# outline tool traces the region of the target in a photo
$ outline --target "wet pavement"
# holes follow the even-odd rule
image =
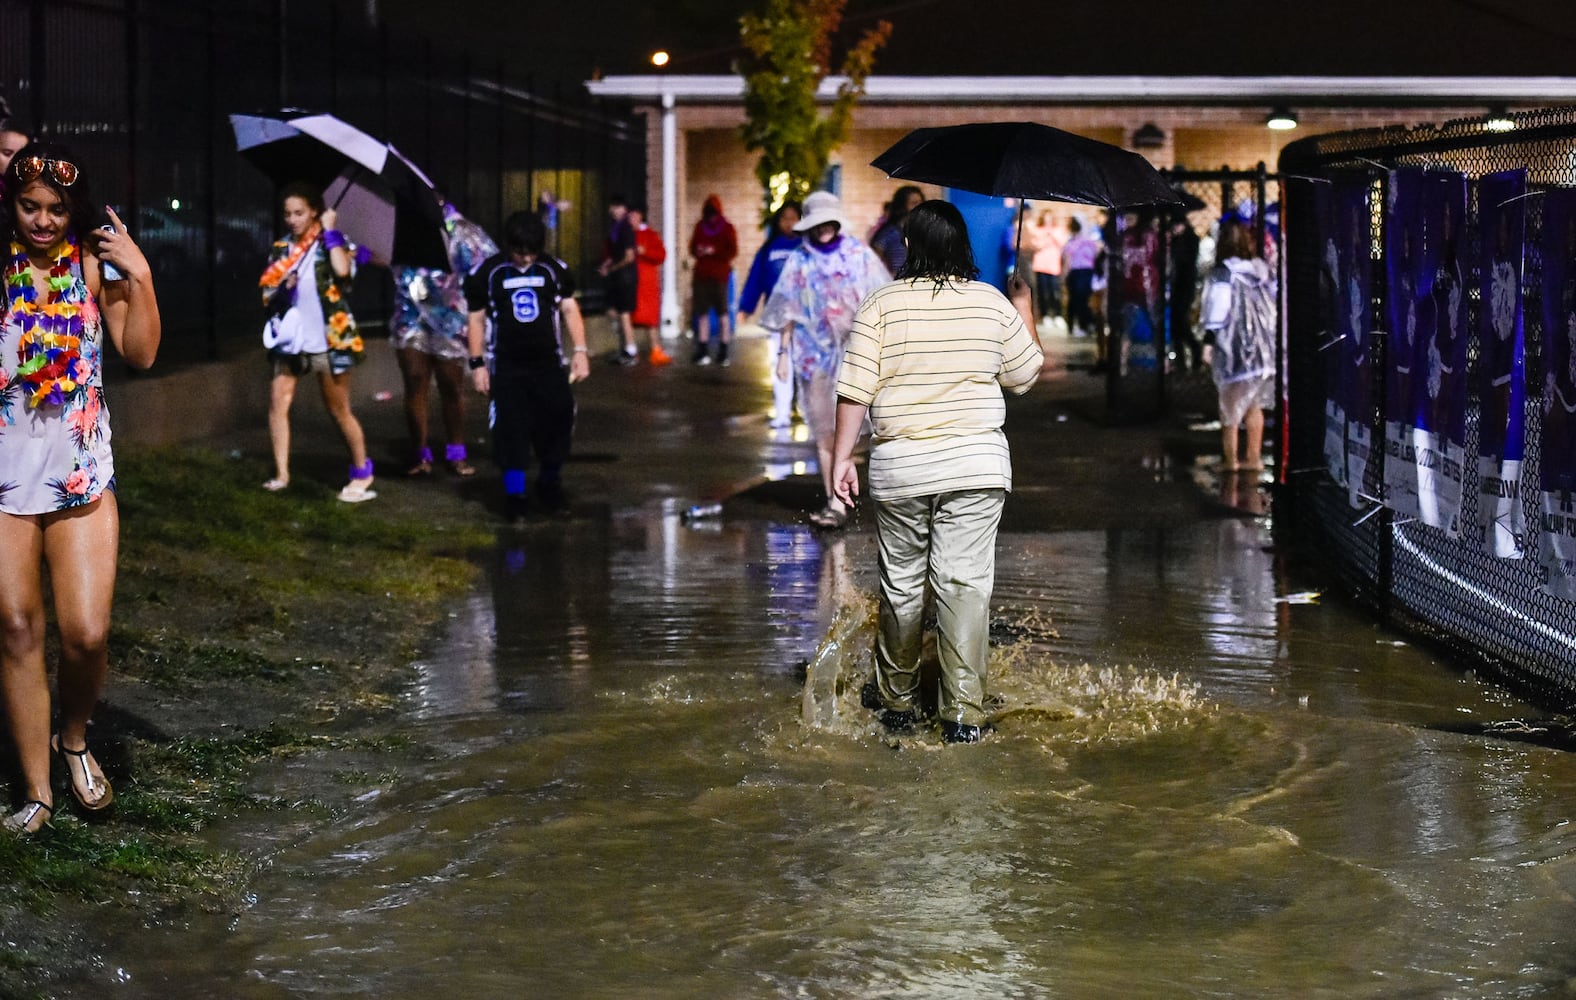
[[[978,747],[944,747],[933,733],[891,738],[856,704],[873,637],[874,543],[867,516],[841,535],[812,532],[800,516],[819,502],[811,446],[792,431],[770,431],[762,344],[749,341],[732,368],[598,369],[582,393],[576,460],[567,471],[575,515],[502,533],[484,586],[456,607],[452,627],[423,658],[407,712],[389,726],[432,752],[400,762],[401,780],[367,782],[356,810],[279,851],[247,910],[142,930],[105,950],[106,971],[125,997],[512,996],[619,997],[1509,997],[1576,993],[1576,870],[1572,866],[1576,757],[1555,750],[1461,734],[1462,723],[1517,719],[1533,711],[1491,685],[1379,629],[1273,550],[1258,485],[1218,481],[1203,458],[1216,435],[1175,425],[1112,429],[1088,418],[1100,390],[1086,373],[1062,370],[1008,409],[1016,480],[999,544],[991,671],[993,733]],[[686,523],[689,503],[726,497],[721,517]],[[486,475],[471,487],[479,516],[492,516]],[[390,482],[390,500],[435,487]],[[390,434],[388,417],[371,408],[365,420]]]

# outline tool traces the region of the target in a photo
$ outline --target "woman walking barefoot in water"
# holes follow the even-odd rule
[[[363,359],[363,343],[347,304],[354,263],[347,239],[335,229],[336,213],[323,207],[320,193],[304,185],[290,185],[285,191],[282,210],[289,235],[273,244],[269,264],[259,281],[265,307],[278,314],[270,320],[264,344],[270,349],[273,373],[269,413],[269,428],[276,473],[262,487],[274,492],[289,486],[290,410],[299,377],[316,372],[327,409],[335,420],[351,455],[350,481],[339,493],[339,500],[352,503],[374,499],[372,462],[367,456],[363,431],[349,405],[349,371]]]
[[[113,790],[87,745],[87,730],[108,668],[107,643],[118,546],[118,515],[109,422],[102,391],[103,334],[133,367],[144,370],[153,363],[160,340],[160,322],[148,262],[112,211],[110,232],[97,232],[85,182],[70,154],[58,145],[30,144],[5,169],[0,234],[7,249],[0,323],[0,553],[0,690],[21,773],[4,829],[27,835],[49,822],[57,806],[50,780],[50,753],[60,753],[68,771],[70,792],[84,810],[99,811],[111,805]],[[60,639],[58,727],[51,736],[51,697],[44,656],[45,602],[42,566],[47,563]]]

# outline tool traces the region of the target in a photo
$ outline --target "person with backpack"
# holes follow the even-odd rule
[[[1221,226],[1217,242],[1216,263],[1205,283],[1202,312],[1204,328],[1214,334],[1212,370],[1219,398],[1222,444],[1222,472],[1262,470],[1263,411],[1274,404],[1277,281],[1258,251],[1252,230],[1240,220],[1226,220]],[[1246,430],[1246,448],[1239,459],[1238,430]]]

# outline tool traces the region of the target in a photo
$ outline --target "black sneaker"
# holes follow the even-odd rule
[[[634,351],[621,351],[618,360],[618,364],[626,367],[638,365],[639,359],[638,352]]]
[[[895,710],[887,709],[880,714],[879,719],[882,726],[892,733],[905,733],[911,731],[917,720],[916,712],[909,710]]]
[[[875,681],[866,681],[860,690],[860,706],[871,711],[881,712],[884,706],[880,697],[879,689]]]
[[[949,721],[942,721],[943,741],[950,744],[971,744],[980,742],[982,735],[982,728],[979,726],[963,724]]]
[[[504,519],[507,526],[515,528],[523,527],[529,524],[530,518],[528,500],[523,496],[515,496],[511,495],[506,497],[504,507]]]
[[[729,344],[726,342],[719,342],[717,356],[717,363],[723,367],[728,367],[731,363],[729,357]]]
[[[553,515],[560,516],[567,514],[569,509],[567,499],[561,484],[554,482],[547,482],[538,484],[537,491],[537,498],[544,510]]]
[[[711,364],[711,359],[707,343],[697,341],[692,358],[692,363],[696,365],[707,365]]]

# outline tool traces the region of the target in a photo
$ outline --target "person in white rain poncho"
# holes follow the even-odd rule
[[[1273,273],[1258,251],[1253,233],[1243,223],[1231,219],[1222,224],[1217,244],[1216,263],[1206,282],[1202,311],[1205,329],[1213,334],[1212,370],[1219,397],[1222,443],[1222,471],[1255,471],[1262,468],[1263,410],[1273,405],[1274,395],[1277,282]],[[1246,431],[1246,447],[1239,459],[1238,446],[1239,429]]]

